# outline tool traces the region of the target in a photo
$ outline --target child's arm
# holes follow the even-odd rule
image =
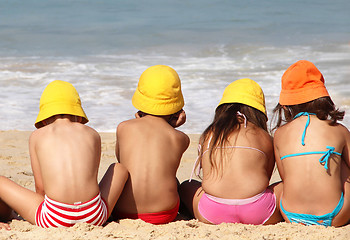
[[[33,132],[30,137],[29,142],[29,150],[31,163],[32,171],[34,176],[35,188],[37,193],[43,196],[45,195],[45,193],[42,178],[39,161],[38,160],[35,149],[36,136],[35,132]]]
[[[108,216],[110,216],[115,205],[119,198],[121,194],[125,184],[128,178],[128,172],[126,168],[121,164],[117,163],[114,163],[110,165],[105,174],[101,180],[99,184],[100,189],[102,198],[107,202],[108,210]]]
[[[346,140],[344,148],[342,152],[342,158],[348,167],[350,168],[350,134],[349,130],[345,127],[344,126],[345,132],[345,142]]]
[[[183,153],[186,151],[190,144],[190,139],[188,135],[184,133],[184,138],[182,142],[183,146]]]
[[[274,146],[274,152],[276,164],[282,181],[283,181],[284,177],[284,172],[282,163],[279,152],[277,145],[278,140],[278,136],[277,132],[279,131],[276,131],[275,134],[273,142]]]
[[[115,153],[115,157],[116,155],[117,162],[120,162],[119,151],[119,145],[117,140],[116,139]]]
[[[273,173],[273,169],[274,171],[276,161],[275,160],[274,146],[271,143],[271,148],[272,148],[270,152],[272,153],[268,155],[269,159],[268,157],[268,161],[267,172],[269,177],[271,178],[271,177]]]
[[[119,129],[123,127],[123,125],[122,127],[123,123],[121,123],[117,126],[116,133],[116,140],[115,151],[115,155],[117,159],[117,163],[118,161],[120,164],[120,160],[119,145],[119,140],[118,142],[119,138],[118,137],[119,133]],[[136,114],[135,115],[136,117]]]

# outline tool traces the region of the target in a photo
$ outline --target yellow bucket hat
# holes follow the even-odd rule
[[[84,112],[81,105],[81,101],[77,91],[76,90],[73,85],[67,82],[59,80],[55,80],[48,84],[41,96],[40,101],[40,109],[35,123],[35,127],[39,128],[43,126],[42,121],[51,117],[55,115],[62,114],[67,114],[72,115],[79,116],[83,118],[82,123],[84,124],[88,122],[88,119]]]
[[[168,115],[173,114],[179,111],[183,108],[184,104],[184,100],[181,89],[181,83],[178,75],[176,71],[170,67],[163,65],[157,65],[150,67],[143,72],[139,80],[137,88],[132,98],[132,103],[134,107],[143,112],[154,115]]]
[[[267,118],[265,103],[265,99],[264,94],[260,86],[254,81],[245,77],[244,79],[240,79],[235,81],[228,85],[224,91],[223,96],[218,106],[218,107],[223,104],[228,103],[239,103],[247,105],[256,109],[262,112]]]

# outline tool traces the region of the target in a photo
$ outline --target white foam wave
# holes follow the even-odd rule
[[[47,84],[53,80],[59,79],[71,82],[77,89],[82,99],[84,108],[90,119],[89,125],[101,131],[113,131],[118,123],[132,117],[136,110],[131,103],[131,98],[136,87],[140,75],[147,67],[157,64],[163,64],[171,66],[178,72],[182,81],[182,87],[185,98],[188,121],[181,129],[189,133],[201,133],[212,119],[214,110],[222,95],[223,90],[228,84],[237,79],[248,77],[258,82],[265,92],[267,108],[269,115],[278,101],[281,77],[286,68],[295,61],[302,59],[307,59],[315,63],[324,75],[326,80],[326,84],[332,96],[348,109],[350,102],[346,100],[350,93],[349,69],[350,57],[350,47],[346,45],[340,46],[292,46],[288,48],[283,48],[268,46],[241,46],[219,45],[206,49],[202,49],[195,52],[181,52],[166,54],[164,50],[122,55],[99,55],[79,57],[12,57],[0,58],[0,95],[3,100],[0,104],[0,112],[7,114],[0,116],[0,125],[3,130],[11,129],[30,130],[37,114],[40,95]]]

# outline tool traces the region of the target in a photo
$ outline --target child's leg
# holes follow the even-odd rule
[[[0,200],[0,221],[3,221],[1,222],[0,223],[0,229],[3,229],[10,230],[10,228],[9,224],[2,222],[6,222],[10,220],[11,220],[11,216],[13,212],[13,210],[4,202]]]
[[[194,180],[190,181],[192,182],[186,181],[185,181],[180,185],[179,192],[180,198],[192,216],[199,220],[203,222],[209,223],[206,219],[202,217],[198,210],[198,204],[204,192],[201,186],[201,182]]]
[[[6,203],[0,200],[0,221],[7,221],[11,219],[11,215],[13,211]]]
[[[23,187],[8,179],[6,177],[0,176],[0,199],[21,216],[26,220],[35,225],[35,214],[37,209],[39,205],[43,202],[44,198],[43,196]]]
[[[101,195],[103,199],[107,202],[108,212],[108,217],[110,216],[115,205],[121,194],[125,184],[128,178],[128,172],[126,168],[122,165],[119,163],[113,163],[115,164],[111,164],[103,177],[99,184]]]
[[[280,211],[280,201],[283,190],[283,182],[278,182],[269,186],[269,190],[270,188],[274,193],[276,197],[276,208],[274,212],[269,219],[269,220],[264,223],[264,225],[274,224],[279,222],[283,221],[283,218]]]

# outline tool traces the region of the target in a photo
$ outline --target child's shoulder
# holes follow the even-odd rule
[[[120,130],[124,130],[122,129],[129,128],[131,126],[138,125],[138,121],[136,121],[140,119],[128,119],[130,120],[125,120],[121,122],[117,125],[117,131]]]
[[[175,140],[177,144],[181,144],[183,150],[185,151],[188,147],[190,143],[190,137],[186,134],[183,132],[176,129],[174,129],[174,133],[173,135],[175,138]]]
[[[82,128],[86,129],[86,131],[90,132],[90,134],[95,136],[96,137],[100,138],[100,133],[99,135],[98,131],[93,128],[89,126],[85,125],[82,124]]]
[[[338,131],[345,135],[345,137],[346,137],[350,138],[350,132],[348,128],[344,125],[340,123],[336,123],[334,126]]]
[[[174,129],[176,133],[179,137],[180,138],[190,141],[190,137],[185,133],[179,130],[175,129]]]
[[[35,142],[38,137],[40,137],[42,130],[41,132],[41,128],[39,129],[37,129],[32,132],[29,137],[29,142],[31,143]]]
[[[291,129],[290,125],[287,125],[290,123],[286,123],[286,124],[280,126],[274,131],[273,136],[274,141],[280,139],[278,138],[282,135],[284,135],[284,134],[287,130]]]

